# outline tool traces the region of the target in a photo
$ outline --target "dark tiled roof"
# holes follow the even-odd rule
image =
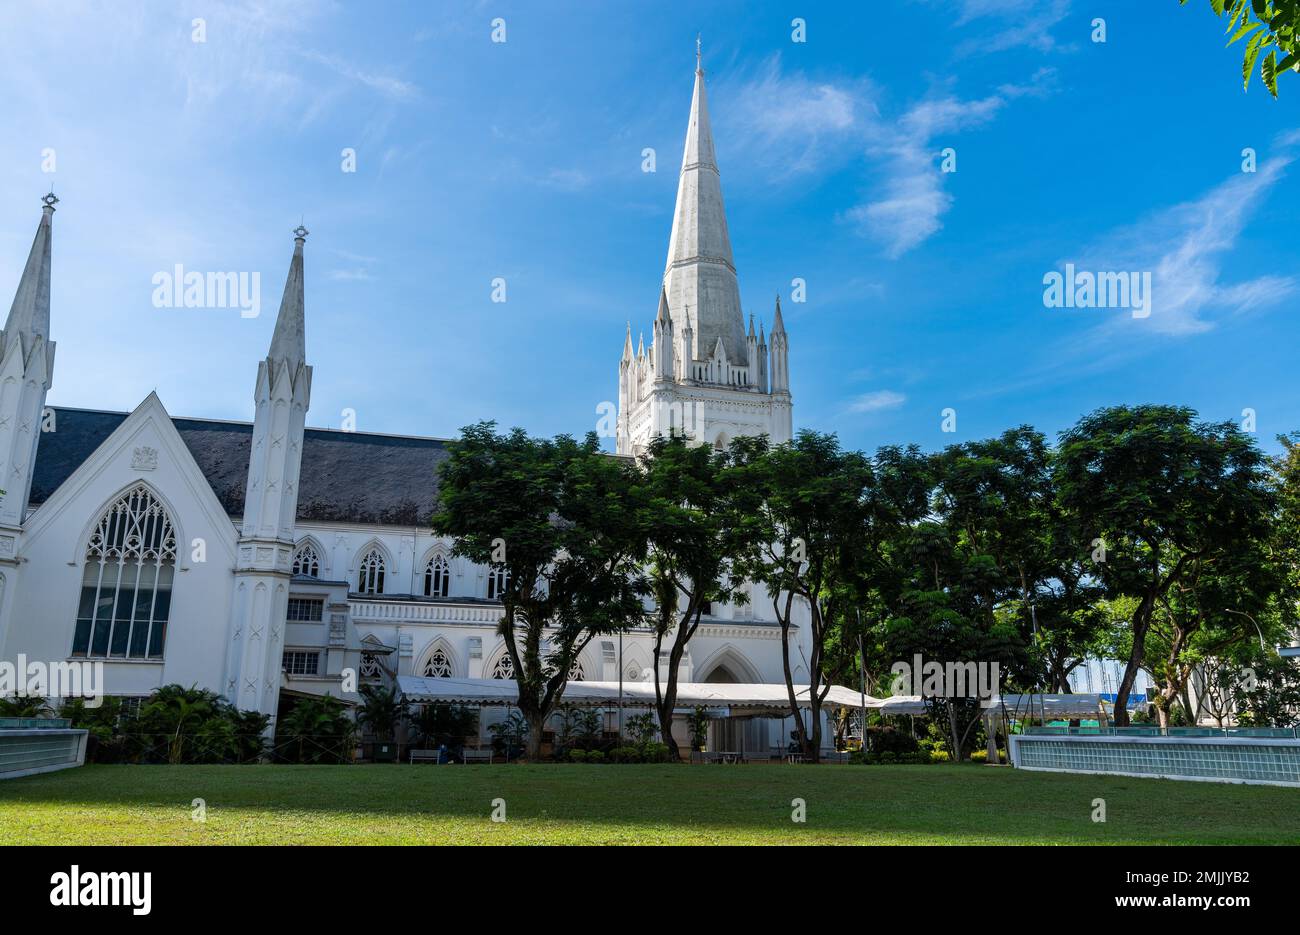
[[[437,465],[447,457],[445,440],[308,428],[305,433],[297,519],[305,520],[427,526],[434,506]],[[251,423],[177,418],[172,421],[229,516],[242,519],[252,428]],[[108,437],[127,418],[125,413],[55,407],[55,431],[41,435],[31,496],[33,506],[45,501]]]

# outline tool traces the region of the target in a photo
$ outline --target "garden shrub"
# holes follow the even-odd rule
[[[642,744],[640,748],[641,759],[647,763],[657,763],[668,762],[671,755],[670,749],[665,743],[649,741]]]

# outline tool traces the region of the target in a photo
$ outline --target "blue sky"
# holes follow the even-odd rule
[[[154,388],[174,415],[251,419],[256,360],[266,351],[299,217],[307,224],[308,357],[315,369],[310,425],[338,426],[347,407],[363,430],[447,436],[480,417],[546,434],[593,429],[599,403],[614,399],[625,321],[648,334],[658,298],[690,97],[696,32],[702,33],[715,137],[744,306],[769,324],[774,294],[783,294],[797,426],[837,431],[854,448],[913,441],[929,449],[1027,422],[1053,434],[1096,406],[1153,401],[1187,404],[1218,420],[1256,409],[1261,443],[1300,426],[1295,357],[1300,244],[1290,233],[1299,200],[1300,76],[1283,76],[1280,101],[1240,87],[1240,57],[1201,0],[883,0],[867,3],[469,3],[465,4],[199,3],[3,5],[0,19],[0,291],[7,306],[51,181],[62,200],[56,217],[52,333],[59,346],[51,404],[130,410]],[[1139,321],[1124,310],[1044,308],[1042,276],[1070,261],[1084,269],[1154,272],[1153,314]],[[151,277],[180,263],[188,270],[261,272],[264,312],[251,320],[230,309],[155,309]],[[942,409],[957,410],[957,433],[940,432]],[[492,278],[506,279],[508,302],[491,302]],[[939,171],[944,147],[957,150],[957,172]],[[1258,151],[1258,172],[1241,172],[1243,148]],[[807,281],[807,302],[789,301],[794,278]],[[491,42],[493,18],[505,18],[506,43]],[[793,18],[806,19],[806,42],[791,41]],[[340,171],[346,147],[357,151],[357,172]],[[657,172],[641,171],[644,148],[657,151]],[[193,17],[206,20],[206,42],[192,42]],[[1093,18],[1106,20],[1106,43],[1092,42]],[[55,151],[55,172],[42,172],[43,150]]]

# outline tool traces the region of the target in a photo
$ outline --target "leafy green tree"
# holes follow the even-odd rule
[[[935,474],[933,459],[915,447],[884,446],[871,459],[871,481],[862,491],[859,536],[854,549],[845,551],[840,571],[828,588],[840,593],[826,604],[826,642],[822,666],[825,683],[857,686],[870,694],[888,695],[890,691],[888,673],[896,656],[886,647],[887,622],[901,612],[903,598],[914,570],[908,545],[917,526],[928,515]]]
[[[1300,60],[1297,56],[1300,37],[1300,0],[1208,0],[1215,15],[1228,21],[1227,32],[1230,36],[1228,44],[1245,41],[1242,69],[1243,87],[1247,89],[1257,61],[1260,65],[1261,79],[1272,96],[1277,97],[1276,77],[1288,69],[1300,71]],[[1188,0],[1179,0],[1184,6]]]
[[[356,743],[356,721],[350,708],[341,700],[331,695],[299,697],[288,712],[278,719],[276,735],[276,749],[280,758],[297,763],[351,763]]]
[[[641,461],[645,516],[641,519],[648,536],[650,585],[655,598],[653,659],[661,659],[665,640],[670,638],[665,679],[658,664],[654,665],[656,705],[662,735],[674,761],[681,755],[672,731],[682,657],[699,627],[704,609],[714,602],[747,602],[744,579],[734,571],[734,556],[742,550],[741,537],[746,529],[730,488],[729,456],[706,445],[693,444],[679,434],[653,439]]]
[[[1238,721],[1243,726],[1268,727],[1293,727],[1300,724],[1300,668],[1294,660],[1279,656],[1275,651],[1263,652],[1251,662],[1248,678],[1235,680],[1234,685],[1234,699],[1238,714]]]
[[[831,684],[824,679],[825,653],[835,620],[843,618],[838,605],[851,591],[842,585],[862,550],[866,524],[863,513],[864,493],[872,485],[871,464],[861,453],[842,450],[835,436],[803,430],[789,443],[769,448],[765,438],[741,438],[732,444],[732,473],[738,513],[743,518],[745,550],[736,565],[736,574],[765,584],[781,632],[783,669],[791,712],[800,710],[794,684],[791,640],[797,599],[809,607],[808,658],[804,661],[809,683],[810,726],[795,716],[796,736],[805,756],[816,763],[821,748],[821,708]]]
[[[1153,684],[1151,696],[1160,726],[1170,726],[1170,713],[1177,703],[1191,716],[1201,711],[1200,697],[1193,697],[1194,679],[1203,683],[1209,669],[1220,679],[1233,679],[1232,671],[1215,661],[1239,658],[1243,650],[1275,644],[1282,635],[1274,612],[1278,569],[1267,560],[1262,540],[1212,560],[1197,558],[1190,562],[1186,576],[1157,600],[1146,642],[1144,666]]]
[[[603,454],[593,432],[580,443],[563,434],[552,440],[531,438],[520,429],[498,435],[492,422],[466,427],[439,469],[439,509],[432,521],[436,533],[455,537],[455,553],[505,573],[499,633],[504,639],[519,690],[518,707],[529,723],[528,756],[538,760],[546,722],[561,700],[571,668],[592,638],[631,627],[643,620],[642,598],[649,590],[640,569],[647,552],[635,463]]]
[[[1285,620],[1295,621],[1294,609],[1300,602],[1300,433],[1277,437],[1283,452],[1269,459],[1272,487],[1277,500],[1276,514],[1273,519],[1273,534],[1268,547],[1268,558],[1282,576],[1277,601]],[[1299,630],[1292,636],[1300,636]]]
[[[1084,417],[1061,438],[1055,470],[1059,501],[1071,520],[1076,541],[1091,544],[1097,555],[1094,572],[1110,597],[1135,597],[1129,627],[1132,639],[1115,706],[1115,721],[1122,726],[1128,723],[1127,701],[1145,657],[1147,636],[1162,601],[1171,601],[1170,590],[1186,583],[1198,568],[1214,567],[1250,550],[1266,535],[1274,499],[1263,455],[1252,440],[1231,423],[1200,423],[1192,410],[1182,407],[1149,405],[1105,408]]]
[[[0,717],[13,718],[42,718],[49,717],[51,713],[51,708],[46,698],[41,696],[25,695],[14,695],[12,696],[0,696]]]

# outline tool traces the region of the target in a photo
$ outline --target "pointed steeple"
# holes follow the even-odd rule
[[[52,245],[52,217],[58,200],[52,192],[43,198],[44,204],[40,221],[4,327],[4,343],[16,340],[24,341],[24,355],[30,353],[36,336],[48,342],[50,322],[50,288]]]
[[[661,322],[670,320],[670,315],[666,291],[661,286],[661,295],[658,309],[656,317],[656,322]]]
[[[634,353],[631,335],[630,320],[627,325],[624,350],[623,351],[622,361],[626,362],[631,361],[634,357]]]
[[[749,320],[748,335],[749,338],[754,338],[755,336],[754,315],[751,313]]]
[[[26,516],[47,395],[53,379],[55,344],[49,341],[52,217],[58,200],[52,192],[43,198],[44,208],[27,261],[24,268],[0,340],[0,418],[0,525],[8,541],[8,549],[0,549],[0,566],[14,564],[19,553],[15,541]]]
[[[645,354],[644,341],[644,335],[642,331],[639,335],[637,354],[638,359],[644,358]]]
[[[781,311],[779,293],[776,298],[770,357],[770,390],[773,394],[789,392],[788,349],[788,340]],[[789,436],[787,432],[784,436],[787,440]]]
[[[701,58],[697,44],[697,67],[663,287],[678,333],[689,323],[693,334],[693,346],[686,348],[688,357],[704,357],[721,337],[730,362],[742,366],[746,358],[745,333],[733,256],[729,236],[711,127]]]
[[[305,361],[305,308],[303,250],[308,231],[301,225],[295,229],[294,250],[267,358],[273,361],[288,360],[291,374]]]

